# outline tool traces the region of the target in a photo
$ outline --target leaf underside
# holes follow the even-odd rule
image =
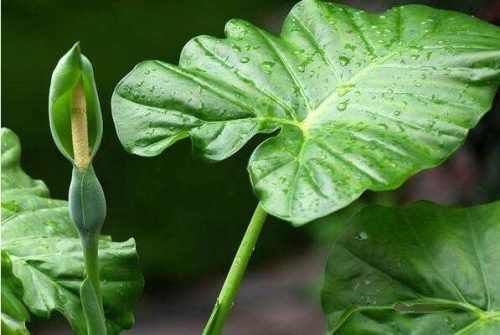
[[[87,334],[85,320],[79,295],[79,290],[84,278],[83,252],[77,231],[70,220],[66,201],[51,199],[46,185],[41,181],[31,179],[20,167],[20,145],[18,137],[10,130],[3,128],[1,132],[2,152],[2,196],[1,250],[11,259],[13,275],[19,279],[24,289],[24,293],[18,297],[33,315],[48,318],[53,311],[58,311],[66,317],[76,334]],[[117,334],[120,330],[130,328],[133,323],[132,308],[142,291],[143,279],[140,270],[134,241],[114,242],[108,237],[102,237],[99,249],[100,272],[104,306],[107,322],[108,334]],[[4,290],[4,283],[2,279],[2,294]]]
[[[330,334],[396,334],[487,335],[500,333],[500,249],[497,244],[500,239],[500,201],[490,204],[463,209],[446,207],[426,202],[419,202],[400,209],[396,209],[374,206],[366,208],[353,218],[343,234],[334,245],[328,258],[322,297],[323,310],[328,319]]]
[[[222,160],[232,155],[257,133],[270,133],[279,129],[279,133],[261,143],[251,156],[248,168],[254,190],[267,212],[297,224],[305,223],[348,205],[367,189],[378,191],[396,188],[410,176],[424,169],[438,165],[460,146],[469,131],[490,107],[499,81],[500,61],[500,29],[468,15],[416,5],[397,7],[380,14],[372,14],[346,6],[313,0],[304,0],[294,7],[286,19],[279,38],[241,20],[231,20],[226,24],[224,40],[204,35],[194,38],[183,49],[178,66],[158,61],[146,61],[137,65],[116,87],[112,100],[113,115],[119,138],[127,150],[142,156],[154,156],[182,138],[191,137],[195,156],[214,161]]]

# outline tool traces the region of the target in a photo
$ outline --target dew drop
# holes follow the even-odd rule
[[[352,90],[355,86],[354,84],[344,84],[346,85],[342,85],[339,89],[338,96],[341,97],[345,95]]]
[[[347,100],[343,102],[342,102],[337,105],[337,110],[342,111],[343,111],[347,108],[348,102],[348,100]]]
[[[355,235],[354,238],[357,240],[363,241],[368,239],[368,236],[366,232],[362,231],[361,232]]]
[[[273,67],[275,64],[275,62],[271,61],[263,61],[261,64],[266,67]]]
[[[349,44],[345,44],[344,47],[344,48],[352,51],[356,50],[356,46],[348,43]]]
[[[6,202],[2,202],[2,208],[6,209],[13,212],[18,212],[21,210],[21,206],[18,202],[14,201],[8,201]]]
[[[350,59],[348,57],[344,56],[340,56],[339,59],[341,65],[344,66],[348,65],[350,61]]]

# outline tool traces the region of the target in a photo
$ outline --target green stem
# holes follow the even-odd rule
[[[236,294],[257,241],[266,218],[267,214],[259,203],[255,210],[232,264],[211,315],[203,332],[204,335],[220,335],[232,306]]]
[[[80,296],[87,327],[87,335],[106,335],[107,333],[102,296],[99,278],[98,248],[99,242],[97,236],[96,238],[86,239],[82,239],[83,245],[85,272],[86,277],[80,288]]]
[[[99,302],[101,310],[103,310],[102,301],[102,296],[99,277],[99,273],[98,250],[99,241],[97,238],[95,241],[84,243],[83,248],[84,257],[85,273],[89,279],[92,285]]]

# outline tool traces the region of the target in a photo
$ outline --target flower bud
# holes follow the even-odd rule
[[[91,245],[98,240],[102,226],[104,222],[106,214],[106,203],[103,190],[95,174],[93,167],[91,167],[83,172],[74,167],[69,192],[69,210],[70,218],[77,228],[85,246]]]

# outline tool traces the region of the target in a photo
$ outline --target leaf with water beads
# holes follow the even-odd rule
[[[281,35],[277,37],[241,20],[230,20],[225,27],[226,38],[220,39],[208,36],[196,37],[183,48],[178,67],[158,60],[139,63],[116,87],[112,100],[113,116],[119,137],[127,151],[144,156],[155,156],[180,139],[191,137],[195,156],[214,161],[225,159],[235,153],[256,134],[280,131],[259,145],[252,155],[248,167],[254,191],[267,212],[296,224],[303,224],[348,205],[366,190],[382,191],[397,188],[408,178],[421,170],[439,165],[462,144],[468,132],[490,108],[500,77],[500,29],[468,15],[416,5],[397,7],[380,14],[369,13],[346,6],[313,0],[305,0],[295,6],[285,21]],[[146,88],[154,86],[161,94],[151,94]]]

